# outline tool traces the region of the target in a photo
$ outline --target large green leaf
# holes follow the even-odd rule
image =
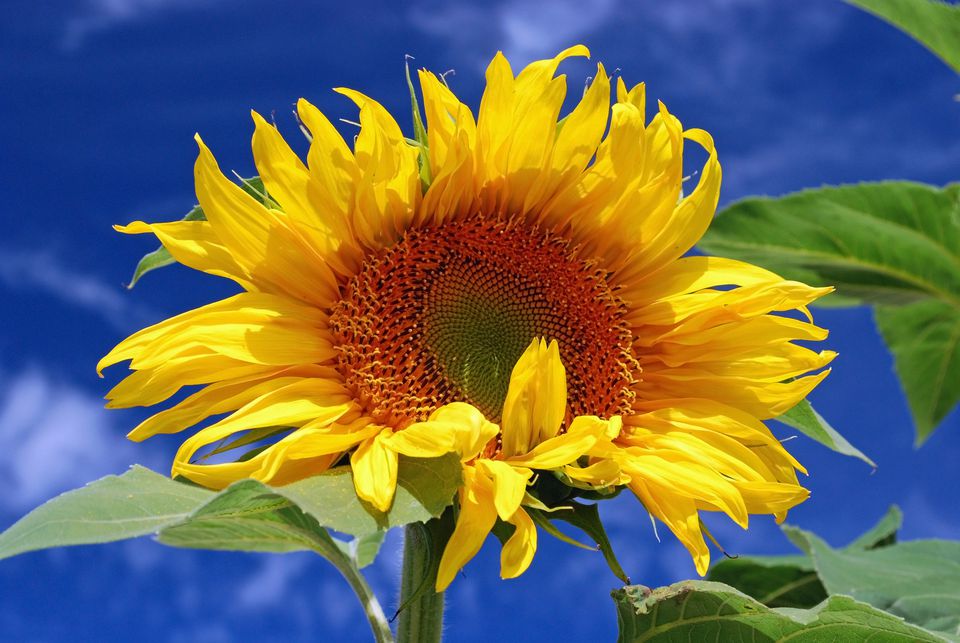
[[[140,279],[149,272],[176,263],[176,261],[165,247],[161,246],[155,250],[143,256],[138,262],[127,288],[132,289]],[[241,180],[241,187],[246,192],[263,203],[272,207],[276,205],[269,197],[266,192],[262,181],[259,176]],[[200,206],[196,205],[183,217],[183,221],[195,221],[206,220],[205,214]]]
[[[849,595],[931,630],[937,630],[953,640],[960,640],[960,542],[940,540],[923,540],[902,542],[889,546],[866,550],[834,549],[814,534],[793,528],[792,538],[796,540],[803,540],[819,577],[828,593]]]
[[[402,458],[398,469],[398,490],[393,507],[385,515],[357,499],[348,468],[341,468],[282,487],[270,487],[254,481],[241,481],[219,493],[171,480],[137,465],[122,476],[110,476],[50,500],[0,534],[0,558],[49,547],[108,542],[160,532],[162,541],[172,544],[213,547],[218,537],[230,542],[229,548],[286,552],[296,542],[299,548],[315,548],[316,542],[277,537],[277,523],[295,524],[293,517],[303,514],[320,527],[330,528],[361,538],[355,550],[361,563],[375,551],[373,533],[398,525],[422,521],[438,515],[449,505],[460,482],[460,461],[454,454],[429,460]]]
[[[846,0],[850,3],[876,15],[904,31],[923,44],[956,71],[960,74],[960,7],[935,0]]]
[[[183,520],[199,507],[215,496],[214,492],[177,482],[139,466],[135,466],[121,476],[108,476],[77,489],[58,496],[31,512],[0,535],[0,559],[35,550],[68,545],[99,543],[135,537],[157,532],[162,528]]]
[[[328,558],[336,558],[344,555],[327,532],[310,516],[306,514],[290,501],[262,483],[252,480],[243,480],[233,484],[183,519],[159,530],[158,541],[172,546],[203,549],[278,552],[313,550]]]
[[[846,596],[831,596],[812,609],[770,608],[729,586],[707,581],[686,581],[653,590],[642,586],[629,586],[612,593],[618,612],[619,642],[667,641],[789,641],[808,643],[827,641],[857,642],[866,641],[894,643],[900,641],[928,642],[943,641],[942,637],[907,623],[895,616]]]
[[[846,300],[869,304],[904,304],[933,297],[960,307],[960,204],[956,191],[907,182],[888,182],[810,189],[778,198],[749,198],[735,203],[718,214],[699,246],[711,254],[741,259],[762,265],[791,278],[798,278],[816,285],[833,285]]]
[[[835,285],[840,298],[833,303],[874,305],[882,334],[896,357],[897,370],[916,424],[918,444],[924,440],[960,399],[960,191],[955,184],[942,189],[910,182],[885,182],[808,190],[780,198],[751,198],[734,204],[719,214],[700,244],[709,253],[754,262],[789,277],[818,285]]]
[[[754,597],[769,607],[810,608],[829,595],[848,595],[898,616],[952,640],[960,640],[960,542],[932,540],[896,542],[896,533],[902,522],[902,515],[895,505],[875,526],[842,549],[834,549],[814,534],[794,527],[784,526],[785,533],[804,555],[747,557],[721,561],[710,570],[709,580],[726,583]]]
[[[918,445],[925,441],[936,427],[960,400],[960,309],[944,302],[933,300],[900,307],[879,307],[874,311],[879,330],[894,356],[896,370],[905,391],[916,427]]]
[[[720,562],[711,569],[708,575],[709,580],[728,584],[754,597],[760,602],[770,607],[810,608],[823,601],[828,596],[809,559],[803,556],[785,556],[766,559],[759,557],[745,557],[726,559]]]
[[[827,597],[827,592],[815,570],[814,563],[807,554],[775,556],[743,556],[723,559],[715,564],[708,573],[708,580],[725,583],[755,598],[769,607],[785,607],[808,608],[815,606]],[[896,534],[902,523],[902,514],[897,506],[892,506],[878,523],[847,546],[846,550],[860,551],[890,544],[895,541]],[[806,550],[806,540],[795,540],[793,530],[785,526],[786,532],[800,549]]]
[[[876,469],[876,464],[860,450],[855,447],[830,425],[812,406],[807,400],[801,400],[798,404],[776,418],[776,420],[800,431],[809,437],[839,453],[858,458]]]

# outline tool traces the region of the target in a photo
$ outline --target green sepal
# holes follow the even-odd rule
[[[414,139],[410,142],[418,148],[418,156],[422,189],[425,193],[432,182],[432,173],[429,156],[428,136],[421,116],[421,112],[414,85],[411,77],[409,63],[411,57],[407,56],[405,63],[405,75],[411,102],[412,116],[414,132]]]

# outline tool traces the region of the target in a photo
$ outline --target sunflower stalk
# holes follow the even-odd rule
[[[444,593],[435,591],[438,568],[442,552],[451,534],[453,525],[452,512],[448,509],[441,518],[432,520],[427,523],[413,523],[406,526],[405,530],[400,602],[398,612],[397,643],[439,643],[442,638],[443,621],[445,602]]]

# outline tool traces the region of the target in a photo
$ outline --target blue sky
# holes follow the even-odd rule
[[[7,0],[0,29],[0,143],[3,177],[0,295],[4,298],[0,347],[0,528],[54,494],[138,462],[165,472],[176,440],[129,444],[122,435],[142,417],[141,411],[104,411],[101,398],[122,369],[99,381],[92,366],[117,341],[140,326],[231,293],[229,284],[176,267],[149,276],[131,293],[121,287],[151,242],[112,233],[112,223],[179,218],[192,204],[193,132],[200,131],[224,167],[251,174],[249,108],[275,115],[282,130],[296,141],[290,106],[303,95],[334,118],[356,116],[348,102],[328,89],[343,84],[379,98],[404,122],[409,109],[402,73],[405,53],[433,71],[456,70],[450,84],[467,103],[478,105],[484,65],[499,48],[518,66],[579,41],[629,82],[641,81],[685,123],[713,133],[724,168],[723,203],[751,194],[777,194],[827,183],[903,178],[941,184],[958,179],[957,78],[941,62],[892,28],[836,0],[779,3],[750,0],[627,1],[525,0],[513,2],[302,3],[207,0],[95,0],[72,2]],[[143,539],[122,544],[34,553],[0,563],[0,640],[271,641],[363,641],[367,627],[346,584],[324,563],[307,554],[276,556],[180,551]],[[790,522],[817,530],[838,545],[851,538],[895,501],[906,513],[905,537],[960,537],[955,497],[960,488],[960,416],[954,412],[923,449],[915,452],[906,405],[868,310],[819,311],[818,321],[832,330],[829,347],[840,352],[834,371],[813,397],[821,412],[880,465],[877,471],[798,438],[790,446],[810,470],[811,499],[791,514]],[[497,579],[497,546],[486,547],[449,591],[448,623],[457,640],[611,640],[616,628],[608,593],[617,583],[597,555],[542,537],[537,559],[525,577],[505,583]],[[663,528],[659,544],[641,507],[625,495],[601,507],[615,546],[633,581],[655,586],[695,575],[687,554]],[[714,532],[730,552],[786,552],[790,547],[769,520],[757,519],[749,532],[713,519]],[[388,612],[395,606],[399,538],[392,533],[370,573]],[[573,93],[595,63],[573,61],[563,67]]]

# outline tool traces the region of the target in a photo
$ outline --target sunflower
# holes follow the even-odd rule
[[[199,387],[176,404],[148,418],[129,434],[134,441],[202,426],[181,444],[171,472],[216,490],[246,477],[280,486],[349,461],[358,496],[380,510],[389,510],[395,493],[399,453],[423,458],[455,451],[464,467],[456,527],[443,555],[438,590],[474,555],[498,519],[514,527],[500,560],[504,577],[522,574],[536,550],[536,528],[524,508],[542,506],[531,485],[541,476],[554,476],[572,487],[607,490],[628,486],[650,514],[668,526],[690,551],[701,575],[710,562],[698,511],[721,511],[746,528],[749,514],[774,514],[778,520],[809,494],[796,479],[800,467],[762,423],[799,403],[825,376],[833,353],[812,351],[793,342],[825,339],[826,331],[814,325],[805,306],[830,290],[806,286],[745,263],[715,257],[685,256],[712,221],[722,173],[711,136],[699,129],[685,129],[662,105],[647,123],[644,85],[629,88],[618,78],[611,108],[611,81],[601,64],[578,104],[560,119],[567,85],[556,69],[566,57],[590,55],[579,45],[514,73],[502,53],[491,61],[477,118],[432,72],[419,71],[427,132],[415,145],[383,106],[357,91],[337,89],[358,106],[360,128],[352,149],[320,110],[300,99],[297,114],[312,138],[305,165],[271,124],[254,112],[253,156],[267,193],[257,197],[225,176],[200,138],[195,174],[197,196],[207,220],[131,224],[116,229],[129,234],[153,233],[180,264],[237,282],[242,292],[136,332],[104,357],[97,370],[127,360],[133,372],[108,393],[109,407],[149,406],[165,401],[184,387]],[[707,152],[695,189],[684,195],[683,146],[689,140]],[[262,447],[233,462],[212,462],[209,455],[256,444]]]

